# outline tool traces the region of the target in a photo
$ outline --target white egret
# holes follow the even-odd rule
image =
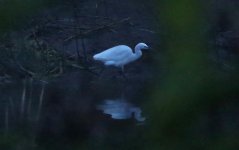
[[[139,43],[135,46],[135,50],[133,53],[133,50],[129,47],[125,45],[119,45],[108,49],[104,51],[94,55],[93,58],[95,60],[103,62],[105,66],[112,66],[119,67],[123,70],[121,71],[124,72],[124,65],[125,65],[138,59],[142,56],[142,49],[148,49],[149,47],[144,43]]]

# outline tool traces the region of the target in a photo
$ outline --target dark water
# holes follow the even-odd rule
[[[0,127],[2,142],[0,145],[5,149],[32,149],[58,149],[75,148],[94,149],[97,147],[113,149],[112,148],[117,145],[120,147],[134,139],[138,139],[139,134],[141,135],[147,123],[147,116],[144,112],[143,106],[146,90],[145,91],[146,84],[145,79],[135,79],[129,74],[127,80],[118,75],[114,76],[104,73],[99,77],[86,72],[69,73],[48,82],[29,79],[21,80],[1,87],[1,106]],[[131,147],[139,143],[135,141],[127,146]]]

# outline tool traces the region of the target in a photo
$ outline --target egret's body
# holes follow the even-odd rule
[[[104,63],[104,65],[109,66],[113,66],[122,68],[122,72],[124,69],[124,65],[125,65],[138,59],[142,56],[142,49],[148,49],[148,47],[147,45],[143,43],[140,43],[135,46],[135,52],[129,47],[125,45],[119,45],[108,49],[100,53],[96,54],[93,56],[94,60],[100,61]]]

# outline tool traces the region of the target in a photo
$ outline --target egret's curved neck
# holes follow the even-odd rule
[[[135,48],[135,54],[134,52],[135,59],[137,59],[141,57],[142,55],[141,47],[138,45],[136,45]]]

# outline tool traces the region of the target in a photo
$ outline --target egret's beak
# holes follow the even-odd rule
[[[146,51],[145,49],[145,52],[150,53],[154,52],[154,49],[153,48],[148,46],[147,49]]]
[[[145,46],[141,49],[146,49],[144,50],[149,49],[151,48],[149,46]]]
[[[151,47],[148,46],[148,47],[144,49],[151,50]]]

